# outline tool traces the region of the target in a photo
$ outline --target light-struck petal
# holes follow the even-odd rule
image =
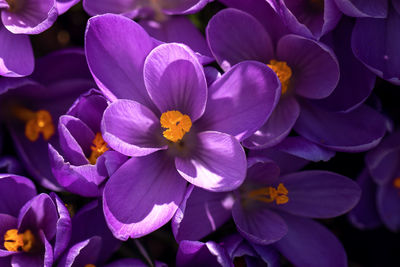
[[[173,43],[171,44],[163,44],[153,49],[146,59],[144,67],[144,81],[148,92],[151,98],[161,113],[168,111],[175,110],[179,111],[183,114],[188,115],[193,122],[200,118],[204,112],[207,99],[207,87],[202,65],[200,64],[193,51],[185,45]]]
[[[386,18],[388,11],[388,0],[369,1],[349,0],[335,0],[336,4],[341,11],[348,16],[355,17],[365,17],[382,18]]]
[[[323,266],[328,267],[347,267],[347,260],[346,253],[343,247],[337,237],[322,225],[310,219],[286,214],[281,214],[288,226],[288,234],[274,245],[289,261],[299,267],[319,267]]]
[[[271,115],[265,124],[261,127],[251,136],[243,141],[244,146],[250,149],[261,149],[271,147],[276,145],[288,136],[294,125],[300,113],[300,106],[295,98],[291,96],[281,96],[280,100],[276,107],[273,111]]]
[[[297,133],[309,140],[320,145],[336,151],[353,152],[359,152],[368,150],[374,147],[380,142],[386,131],[386,119],[379,113],[368,106],[364,105],[348,113],[340,113],[328,112],[304,102],[302,102],[302,110],[294,128]]]
[[[136,238],[143,236],[152,232],[164,225],[171,219],[183,199],[186,189],[186,181],[180,177],[175,168],[172,160],[167,157],[163,152],[157,152],[144,157],[131,158],[123,165],[111,176],[104,189],[103,198],[103,208],[107,223],[116,238],[126,241],[129,237]]]
[[[90,238],[75,244],[70,248],[68,249],[59,262],[57,266],[60,267],[84,266],[91,264],[97,263],[97,259],[99,255],[101,246],[102,246],[102,238],[98,236],[94,236]]]
[[[8,214],[17,217],[22,206],[36,195],[36,190],[34,184],[27,178],[20,176],[9,174],[0,174],[0,213]]]
[[[175,157],[175,164],[178,171],[181,176],[194,185],[210,191],[215,191],[217,192],[234,190],[240,186],[244,180],[247,166],[245,154],[243,149],[239,142],[232,136],[218,132],[206,131],[208,132],[202,132],[197,135],[196,145],[191,154],[186,157]]]
[[[358,202],[361,195],[361,191],[358,185],[352,180],[336,173],[325,171],[303,171],[284,176],[280,178],[280,182],[287,188],[289,201],[287,203],[275,206],[278,209],[299,216],[317,218],[329,218],[341,215],[352,209]]]
[[[56,0],[56,6],[58,13],[58,15],[60,15],[66,12],[70,8],[79,2],[81,0]]]
[[[58,14],[55,0],[27,0],[25,1],[19,1],[21,5],[20,9],[15,12],[3,10],[1,14],[2,23],[9,31],[15,34],[38,34],[50,28],[57,18]]]
[[[107,107],[103,115],[102,128],[103,138],[111,148],[127,156],[142,156],[147,155],[159,150],[168,148],[163,143],[162,130],[159,120],[151,110],[137,102],[129,100],[118,100]]]
[[[229,134],[236,137],[240,142],[251,135],[264,124],[271,114],[279,99],[281,88],[275,73],[263,63],[252,61],[246,61],[237,64],[213,83],[209,90],[209,95],[205,112],[199,123],[200,130],[213,130]]]
[[[244,206],[238,201],[234,204],[232,212],[233,218],[238,230],[245,238],[251,242],[262,245],[267,245],[275,242],[279,240],[286,235],[288,228],[284,220],[276,213],[268,209],[265,205],[261,206],[253,207]]]
[[[288,90],[292,90],[297,94],[304,97],[314,99],[320,99],[329,96],[335,88],[339,81],[339,65],[335,55],[329,47],[321,43],[296,35],[290,34],[282,37],[277,44],[277,60],[286,62],[291,69],[293,74],[291,78]]]
[[[209,22],[206,31],[207,40],[211,51],[222,69],[226,71],[234,65],[245,60],[254,60],[266,63],[273,58],[273,46],[269,35],[260,23],[252,16],[242,11],[229,8],[221,11],[214,16]]]
[[[188,189],[184,199],[180,205],[172,220],[172,228],[175,239],[179,242],[183,240],[198,240],[215,231],[224,223],[231,218],[231,211],[234,201],[233,195],[229,193],[219,193],[206,191],[191,185]],[[192,230],[196,228],[196,232]]]
[[[117,15],[107,14],[93,17],[88,21],[85,38],[85,50],[88,64],[97,84],[108,99],[115,100],[118,98],[131,99],[153,109],[153,105],[144,87],[143,72],[144,60],[153,47],[153,42],[149,35],[135,22],[127,18]]]
[[[30,75],[33,71],[34,67],[34,57],[32,48],[30,42],[29,37],[25,35],[17,35],[10,32],[0,23],[0,40],[1,38],[0,47],[0,75],[10,77],[18,77]]]

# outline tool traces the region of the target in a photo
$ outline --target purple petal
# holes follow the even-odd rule
[[[161,142],[162,138],[162,132],[159,120],[151,110],[137,102],[126,100],[118,100],[110,105],[103,114],[102,127],[103,138],[111,148],[127,156],[142,156],[147,155],[159,150],[166,149],[166,145]]]
[[[330,267],[343,267],[347,266],[347,259],[345,251],[339,240],[328,230],[320,224],[309,219],[286,214],[280,215],[284,218],[288,226],[288,232],[286,236],[276,243],[275,247],[292,263],[299,267],[319,267],[323,266]]]
[[[289,134],[297,119],[300,113],[300,107],[297,101],[294,97],[287,96],[281,96],[280,100],[276,107],[267,121],[263,126],[250,137],[243,141],[244,146],[250,149],[258,149],[267,148],[275,145],[279,143]]]
[[[339,113],[328,112],[306,103],[302,103],[302,110],[294,128],[297,133],[309,140],[320,145],[336,151],[353,152],[359,152],[369,150],[378,144],[386,131],[386,119],[380,114],[371,108],[365,105],[345,114]]]
[[[329,218],[341,215],[352,209],[358,202],[360,198],[361,192],[360,188],[355,182],[348,178],[328,171],[304,171],[286,175],[280,179],[289,192],[288,195],[289,201],[284,204],[275,206],[278,209],[299,216],[317,218]]]
[[[97,263],[97,259],[99,255],[102,244],[102,239],[98,235],[73,245],[71,248],[70,247],[58,264],[58,267],[85,266],[89,264]]]
[[[162,44],[151,51],[145,62],[144,71],[144,79],[147,90],[151,98],[161,113],[168,111],[177,110],[189,116],[193,122],[200,118],[204,112],[207,99],[207,86],[202,66],[199,62],[194,54],[188,47],[178,44]]]
[[[237,64],[216,81],[212,85],[209,90],[209,97],[207,101],[206,111],[199,122],[201,131],[210,130],[218,131],[235,136],[240,141],[247,138],[263,125],[269,117],[277,103],[280,95],[280,84],[275,73],[264,64],[253,61],[247,61]]]
[[[386,18],[388,11],[388,0],[369,1],[349,0],[334,0],[337,6],[342,12],[348,16],[355,17],[367,17],[382,18]]]
[[[281,38],[277,45],[277,60],[281,61],[285,61],[292,70],[293,75],[290,82],[288,90],[292,89],[299,95],[307,98],[316,99],[324,98],[330,95],[337,85],[339,78],[339,65],[335,55],[330,48],[321,43],[299,36],[290,34]]]
[[[71,231],[71,220],[69,212],[65,205],[61,200],[55,193],[51,192],[50,196],[52,199],[56,206],[59,217],[57,221],[56,228],[56,237],[54,245],[54,259],[57,260],[58,258],[65,249],[70,241]]]
[[[286,235],[288,228],[285,222],[279,215],[274,212],[270,210],[265,206],[253,207],[255,208],[247,207],[243,207],[240,202],[236,202],[233,207],[232,213],[234,221],[236,225],[239,232],[249,241],[257,244],[266,245],[273,243],[279,240]]]
[[[226,71],[234,65],[245,60],[254,60],[266,63],[268,60],[273,58],[273,46],[270,37],[261,24],[253,17],[246,13],[239,10],[227,8],[218,13],[210,20],[206,30],[207,41],[214,56],[222,69]]]
[[[204,66],[204,71],[208,87],[212,85],[211,84],[221,77],[221,73],[215,68],[210,66],[206,66],[205,68]]]
[[[125,1],[105,0],[83,0],[83,7],[86,12],[91,16],[95,16],[96,15],[109,13],[118,14],[124,14],[131,13],[132,10],[137,8],[137,1]],[[134,17],[131,15],[127,16],[130,17]]]
[[[177,254],[176,263],[177,266],[214,266],[233,267],[233,262],[229,257],[225,249],[219,245],[212,241],[204,243],[196,241],[185,241],[180,242]]]
[[[376,74],[380,77],[395,84],[400,84],[400,56],[397,52],[400,45],[400,34],[398,30],[400,27],[400,15],[392,7],[389,11],[387,19],[383,19],[363,18],[357,19],[356,24],[353,30],[352,39],[352,49],[355,56]]]
[[[239,142],[232,136],[223,133],[210,131],[208,132],[202,132],[197,135],[198,139],[196,145],[192,154],[185,158],[175,157],[175,166],[181,176],[194,185],[204,189],[217,192],[234,190],[240,186],[244,180],[247,168],[245,153]]]
[[[163,1],[163,11],[167,14],[171,15],[174,14],[192,14],[197,12],[201,10],[210,0],[165,0],[167,1]]]
[[[30,42],[29,37],[25,35],[18,35],[11,33],[0,23],[0,40],[2,40],[0,43],[0,75],[10,77],[18,77],[30,75],[33,71],[34,67],[34,57],[32,48]]]
[[[15,175],[7,174],[0,174],[0,213],[4,213],[17,217],[19,213],[19,211],[25,203],[31,199],[37,194],[36,192],[35,185],[28,179],[24,177]]]
[[[24,170],[21,165],[19,161],[15,158],[11,156],[0,156],[0,173],[11,173],[19,175],[24,174]]]
[[[234,201],[233,195],[229,193],[218,193],[206,191],[196,187],[190,186],[183,201],[181,203],[172,220],[172,229],[176,240],[179,242],[183,240],[198,240],[215,231],[222,225],[231,218],[231,211]],[[192,230],[196,228],[196,232]]]
[[[89,19],[87,26],[85,38],[85,50],[89,67],[99,87],[108,99],[115,101],[118,98],[131,99],[152,108],[153,105],[144,87],[143,72],[144,60],[153,47],[153,42],[146,32],[136,23],[129,19],[121,16],[116,15],[106,14]]]
[[[186,188],[186,181],[180,177],[173,165],[173,162],[166,157],[163,152],[157,152],[145,157],[131,158],[123,165],[111,176],[104,189],[103,200],[103,208],[107,223],[114,236],[122,240],[126,240],[130,237],[137,238],[152,232],[164,225],[171,219],[177,209],[185,194]]]
[[[53,201],[49,195],[43,193],[38,195],[29,201],[21,208],[20,213],[18,217],[18,229],[23,230],[29,229],[33,231],[37,229],[42,229],[45,235],[47,240],[52,240],[56,234],[56,227],[59,216],[55,205]]]
[[[7,10],[3,10],[1,14],[1,18],[4,25],[9,31],[15,34],[38,34],[50,28],[57,18],[58,14],[57,12],[55,0],[28,0],[21,2],[21,8],[16,12],[12,12]]]
[[[60,15],[66,12],[70,8],[79,2],[81,0],[56,0],[56,5],[59,16]]]
[[[356,207],[352,210],[350,212],[348,216],[352,224],[356,227],[363,230],[366,229],[372,229],[381,226],[382,222],[379,216],[376,205],[377,185],[373,181],[369,175],[367,170],[363,170],[363,171],[357,179],[357,181],[362,190],[362,192],[360,200]]]
[[[400,190],[394,186],[392,181],[390,181],[383,186],[378,187],[377,194],[377,203],[378,211],[380,215],[382,221],[391,231],[397,232],[400,228]]]

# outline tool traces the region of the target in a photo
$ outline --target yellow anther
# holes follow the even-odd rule
[[[173,110],[172,111],[168,111],[161,114],[160,120],[161,126],[166,129],[168,129],[163,132],[163,136],[168,140],[173,142],[177,142],[183,138],[186,133],[190,131],[192,124],[190,117],[187,115],[183,115],[181,112]]]
[[[18,233],[18,229],[10,229],[5,233],[4,238],[4,246],[6,250],[16,252],[20,251],[29,252],[33,247],[35,241],[35,237],[34,236],[30,230],[27,230],[23,233]]]
[[[55,133],[55,128],[53,123],[51,114],[46,110],[41,110],[34,112],[28,109],[20,107],[18,107],[13,110],[16,117],[25,122],[25,135],[27,139],[33,142],[37,140],[41,133],[45,141],[50,139]]]
[[[90,157],[88,158],[89,162],[93,165],[96,164],[97,159],[105,152],[109,150],[109,148],[107,144],[102,137],[101,133],[99,132],[98,132],[92,142],[94,144],[90,147],[92,151]]]
[[[247,197],[252,199],[257,200],[268,203],[271,203],[275,201],[275,203],[279,205],[287,203],[289,201],[288,194],[289,193],[286,187],[281,183],[280,183],[277,188],[271,187],[272,186],[268,187],[261,188],[251,191],[247,194]]]
[[[400,177],[398,177],[394,179],[393,182],[393,186],[398,189],[400,189]]]
[[[278,77],[281,83],[281,93],[284,94],[287,92],[290,81],[290,79],[292,75],[292,71],[285,61],[270,60],[269,64],[266,65],[271,68],[274,71]]]

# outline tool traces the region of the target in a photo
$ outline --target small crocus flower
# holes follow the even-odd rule
[[[0,247],[0,262],[6,266],[14,265],[23,266],[42,266],[51,267],[53,262],[57,260],[67,246],[70,239],[71,223],[68,211],[60,199],[53,192],[49,195],[45,194],[36,195],[36,191],[32,182],[25,177],[13,175],[1,175],[0,180],[1,198],[0,205],[0,238],[1,242]]]
[[[380,144],[366,155],[365,162],[367,167],[358,177],[357,181],[363,190],[363,194],[359,204],[349,215],[350,219],[355,226],[361,229],[369,229],[377,227],[383,223],[389,229],[396,232],[400,230],[400,218],[399,214],[400,206],[400,169],[398,165],[400,146],[400,133],[398,131],[384,138]]]
[[[59,184],[69,191],[87,197],[100,196],[102,188],[106,180],[123,162],[127,160],[127,157],[112,150],[104,140],[101,133],[100,126],[102,116],[104,111],[108,104],[106,99],[97,90],[92,90],[79,97],[68,111],[60,117],[58,128],[60,148],[58,151],[49,143],[49,154],[52,171]]]
[[[104,15],[90,19],[86,33],[86,49],[89,66],[103,93],[113,101],[104,112],[102,123],[103,138],[111,148],[127,156],[133,156],[111,176],[105,187],[103,197],[104,210],[108,224],[115,236],[123,240],[142,236],[164,225],[172,216],[184,196],[187,182],[212,191],[228,191],[238,187],[244,180],[246,169],[245,153],[239,142],[251,134],[262,125],[271,112],[276,103],[280,88],[275,74],[266,66],[257,62],[244,62],[223,75],[208,88],[202,66],[193,52],[187,46],[180,44],[163,44],[153,49],[153,43],[145,31],[136,23],[121,16],[111,15]],[[122,202],[125,208],[121,209]]]
[[[331,111],[316,106],[312,101],[325,99],[333,93],[339,81],[339,67],[336,57],[331,49],[322,43],[293,34],[283,35],[276,44],[272,43],[269,34],[257,20],[248,14],[238,10],[229,8],[221,11],[214,16],[210,21],[207,28],[207,39],[211,50],[221,67],[226,71],[239,62],[246,60],[257,60],[268,66],[276,72],[282,85],[280,101],[269,119],[255,134],[244,140],[243,145],[251,149],[260,149],[274,146],[280,142],[294,129],[298,134],[315,143],[332,150],[350,152],[365,151],[377,145],[383,136],[386,130],[384,117],[369,107],[363,105],[344,114]],[[345,129],[346,135],[339,134]],[[359,122],[355,126],[354,121]]]
[[[189,190],[172,221],[172,227],[174,235],[177,240],[197,240],[214,231],[232,216],[239,233],[250,242],[260,245],[275,244],[279,251],[290,260],[300,266],[322,266],[331,261],[335,262],[340,266],[344,266],[346,259],[345,253],[339,241],[328,231],[323,227],[309,218],[329,218],[341,215],[348,211],[356,205],[360,197],[361,191],[355,182],[343,176],[328,171],[305,171],[287,174],[279,178],[279,168],[274,162],[257,159],[250,159],[246,180],[240,188],[232,192],[216,194],[196,188]],[[323,257],[317,255],[322,251],[326,251]],[[314,241],[307,244],[306,238]],[[319,234],[312,233],[314,227]],[[194,226],[197,231],[192,231]]]
[[[66,112],[68,108],[76,99],[79,95],[95,86],[88,69],[83,51],[79,50],[64,50],[42,58],[37,61],[35,72],[31,76],[21,79],[0,77],[0,100],[2,104],[2,119],[10,132],[25,169],[43,186],[52,190],[57,190],[61,189],[51,171],[48,153],[48,144],[50,143],[58,149],[57,126],[58,117]]]

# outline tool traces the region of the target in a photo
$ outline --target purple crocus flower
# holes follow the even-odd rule
[[[67,209],[59,198],[53,192],[49,195],[45,194],[36,195],[36,191],[32,182],[25,177],[13,175],[1,175],[0,178],[0,239],[1,243],[0,248],[0,266],[39,266],[51,267],[53,263],[62,253],[66,247],[69,241],[71,232],[71,223],[69,214]]]
[[[400,56],[397,49],[400,45],[400,33],[398,30],[400,26],[400,3],[396,0],[351,1],[349,0],[335,0],[342,12],[353,17],[358,17],[352,34],[351,45],[355,56],[372,71],[381,78],[398,85],[400,84]]]
[[[100,201],[96,200],[86,205],[76,213],[76,214],[72,219],[72,228],[71,239],[68,247],[58,263],[58,266],[62,267],[79,266],[102,266],[118,248],[121,242],[113,237],[112,233],[107,227]]]
[[[292,128],[300,135],[313,142],[332,150],[351,152],[365,151],[377,145],[386,131],[384,117],[372,109],[363,105],[344,114],[323,109],[316,106],[312,101],[323,99],[331,95],[339,81],[339,67],[336,57],[330,48],[322,43],[293,34],[283,35],[276,44],[272,43],[269,35],[261,24],[253,17],[248,14],[238,10],[229,8],[217,13],[210,21],[207,28],[207,39],[211,50],[221,67],[226,71],[236,64],[244,60],[257,60],[269,66],[277,73],[282,85],[282,92],[279,103],[269,119],[255,134],[244,140],[243,145],[251,149],[259,149],[274,146],[283,140],[290,132]],[[339,134],[345,130],[346,135]],[[352,99],[349,103],[357,102]],[[357,120],[357,126],[353,122]]]
[[[48,142],[58,149],[58,143],[55,124],[59,116],[65,113],[78,96],[95,86],[88,69],[83,51],[74,49],[57,52],[37,60],[35,72],[31,76],[21,79],[0,77],[0,100],[2,104],[1,118],[5,123],[12,137],[21,160],[28,172],[43,186],[52,190],[61,190],[51,171],[48,155]]]
[[[383,139],[381,143],[367,154],[365,160],[367,168],[360,175],[357,180],[363,190],[363,194],[359,204],[349,215],[351,220],[356,227],[363,229],[368,229],[378,227],[382,222],[388,228],[393,231],[400,231],[400,169],[398,163],[400,155],[400,132],[397,131]]]
[[[104,112],[102,124],[103,138],[112,149],[128,156],[133,156],[111,176],[104,189],[103,202],[107,222],[116,237],[125,240],[129,237],[140,237],[164,225],[174,214],[185,193],[187,181],[197,186],[213,191],[228,191],[237,188],[244,180],[246,169],[246,160],[244,151],[239,142],[249,136],[263,124],[270,114],[277,101],[280,89],[278,80],[272,70],[257,62],[244,62],[237,65],[214,82],[208,90],[203,69],[196,56],[187,46],[180,44],[163,44],[153,49],[153,42],[146,32],[136,23],[124,17],[115,15],[104,15],[89,19],[86,35],[86,53],[89,66],[101,90],[113,102]]]
[[[100,196],[106,179],[127,160],[127,157],[109,148],[107,144],[103,139],[101,134],[100,125],[103,113],[108,104],[106,99],[97,90],[92,90],[79,97],[66,114],[60,117],[58,126],[59,140],[61,151],[60,153],[49,143],[49,155],[53,173],[59,184],[69,191],[87,197]]]
[[[0,13],[1,17],[0,28],[0,76],[14,77],[18,77],[30,75],[34,68],[34,57],[28,34],[38,34],[48,29],[55,21],[58,15],[63,13],[69,9],[72,5],[76,4],[80,0],[43,0],[39,1],[35,0],[0,0]]]
[[[273,162],[252,158],[250,162],[246,180],[242,186],[233,192],[223,193],[214,193],[191,187],[171,222],[174,235],[177,240],[197,240],[214,231],[232,216],[239,233],[250,242],[260,245],[267,245],[272,244],[287,258],[298,266],[345,266],[346,256],[343,248],[335,236],[321,225],[309,218],[331,218],[345,213],[355,206],[359,199],[361,191],[355,182],[343,176],[328,171],[305,171],[288,174],[279,178],[279,167]],[[195,227],[196,231],[192,231]]]

